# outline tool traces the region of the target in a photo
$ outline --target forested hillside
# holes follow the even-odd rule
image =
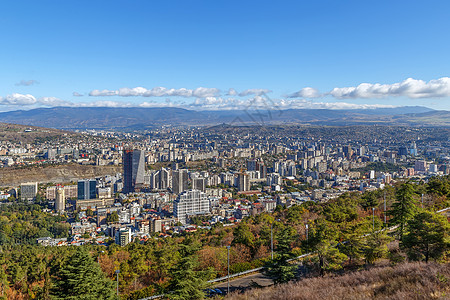
[[[111,242],[109,246],[85,245],[78,247],[44,247],[35,245],[34,240],[42,231],[54,236],[64,236],[67,228],[55,225],[56,219],[37,205],[25,209],[24,204],[2,207],[0,214],[1,249],[0,256],[0,296],[6,299],[48,299],[61,296],[62,292],[76,300],[81,294],[100,299],[112,299],[114,295],[115,270],[119,270],[119,289],[122,299],[137,299],[155,294],[171,292],[170,297],[176,297],[196,299],[204,296],[205,280],[227,275],[227,251],[226,246],[230,246],[230,274],[260,266],[267,266],[267,272],[279,283],[297,280],[297,266],[287,260],[303,253],[315,252],[304,260],[309,276],[328,276],[367,267],[383,259],[394,265],[408,260],[413,261],[447,262],[449,251],[449,223],[445,216],[433,212],[450,205],[450,177],[433,177],[428,183],[418,182],[399,183],[395,186],[362,194],[358,192],[347,193],[327,203],[308,202],[287,208],[278,207],[273,214],[264,213],[247,219],[239,224],[232,226],[215,225],[209,230],[203,229],[170,238],[154,238],[144,242],[136,240],[123,248]],[[275,260],[270,260],[270,246],[271,226],[274,233]],[[384,223],[384,198],[387,204],[387,224]],[[449,280],[447,272],[442,271],[440,280]],[[393,232],[382,231],[388,226],[397,226]],[[399,247],[388,248],[394,241]],[[382,277],[382,272],[375,276]],[[378,282],[375,277],[373,284]]]

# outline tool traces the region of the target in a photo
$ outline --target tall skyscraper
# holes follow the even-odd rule
[[[145,163],[144,151],[140,150],[132,150],[128,149],[123,151],[123,183],[124,181],[123,193],[127,193],[134,192],[136,187],[144,183]]]
[[[253,159],[247,161],[247,170],[250,171],[259,171],[261,175],[261,177],[266,177],[267,175],[267,168],[264,164],[264,162],[260,160]],[[279,166],[279,164],[277,164],[277,169]]]
[[[55,210],[58,212],[64,212],[65,210],[65,202],[66,204],[65,197],[65,190],[63,186],[58,185],[56,188],[56,193],[55,206]]]
[[[189,190],[180,194],[174,202],[174,206],[173,211],[174,217],[178,219],[182,224],[186,224],[188,217],[192,215],[205,214],[210,213],[209,205],[209,201],[206,194],[198,190]]]
[[[410,147],[409,151],[412,156],[417,156],[418,154],[416,143],[413,141],[410,146]]]
[[[250,190],[250,186],[249,175],[243,172],[239,173],[238,174],[237,181],[237,185],[238,191],[248,191]]]
[[[407,147],[403,146],[401,146],[400,148],[399,146],[398,155],[401,156],[406,156],[408,155],[408,151]]]
[[[171,178],[169,170],[165,168],[160,168],[162,169],[153,173],[152,172],[151,184],[151,188],[154,189],[162,189],[160,190],[168,189],[171,185]]]
[[[200,177],[192,179],[192,188],[197,190],[201,190],[202,192],[206,192],[205,191],[207,184],[207,178]]]
[[[179,194],[185,191],[188,187],[188,173],[186,169],[180,169],[172,172],[172,189],[173,193],[178,194]]]
[[[351,146],[349,145],[345,145],[347,146],[343,146],[343,151],[344,155],[348,158],[351,158],[353,154],[353,151]]]
[[[78,192],[77,190],[78,196],[78,200],[82,200],[95,199],[97,195],[96,187],[96,183],[97,183],[95,179],[91,179],[87,180],[79,180],[78,183]]]

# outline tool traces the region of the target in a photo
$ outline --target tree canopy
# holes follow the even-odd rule
[[[82,299],[87,300],[110,299],[115,299],[114,283],[110,279],[106,278],[99,266],[85,249],[80,247],[76,249],[75,253],[67,259],[67,260],[57,272],[53,289],[52,288],[51,294],[57,299]]]

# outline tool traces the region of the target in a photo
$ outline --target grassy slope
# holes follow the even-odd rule
[[[232,294],[225,299],[236,299],[240,300],[249,299],[259,299],[263,300],[268,299],[340,299],[450,299],[450,264],[424,263],[406,263],[392,267],[378,267],[368,270],[355,272],[333,277],[320,277],[304,279],[298,282],[280,285],[262,289],[255,289],[248,291],[243,294]]]
[[[37,141],[50,140],[60,138],[65,135],[70,136],[76,136],[77,134],[73,132],[59,130],[55,129],[38,127],[4,123],[0,123],[0,141],[7,141],[15,143],[19,142],[26,143],[32,143]],[[24,131],[30,129],[32,131]]]

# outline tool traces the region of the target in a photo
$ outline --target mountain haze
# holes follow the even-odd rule
[[[139,129],[150,128],[154,126],[173,125],[212,125],[224,123],[238,126],[243,125],[288,124],[339,125],[375,124],[425,126],[450,126],[450,111],[437,111],[424,107],[409,107],[349,110],[313,109],[263,110],[253,110],[197,111],[180,108],[143,108],[135,107],[125,108],[91,107],[76,108],[72,107],[54,107],[52,108],[41,108],[29,110],[22,110],[0,113],[0,122],[65,129]]]

